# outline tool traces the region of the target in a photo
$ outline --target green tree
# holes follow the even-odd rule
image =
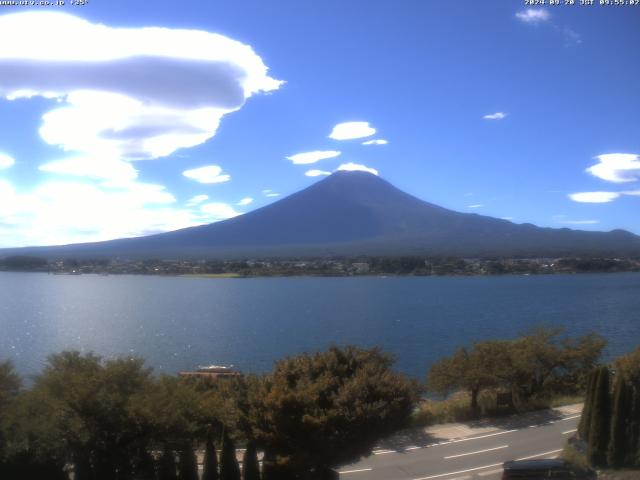
[[[581,438],[588,442],[589,435],[589,431],[591,424],[592,409],[595,396],[597,378],[599,370],[594,369],[589,375],[587,382],[587,386],[584,404],[578,428],[578,432]]]
[[[197,458],[192,445],[188,443],[180,447],[179,456],[179,461],[178,468],[180,480],[198,480]]]
[[[607,462],[607,453],[610,436],[611,409],[609,371],[608,367],[604,366],[598,369],[591,415],[587,453],[588,460],[591,465],[598,467],[606,466]]]
[[[228,432],[224,432],[221,450],[220,473],[220,480],[240,480],[240,471],[236,455],[236,451],[234,443],[227,433]]]
[[[507,363],[505,356],[510,344],[504,341],[485,341],[474,343],[471,350],[461,347],[450,357],[445,358],[433,364],[428,374],[427,385],[428,390],[445,396],[457,390],[468,390],[471,400],[470,408],[473,415],[479,414],[478,397],[483,389],[499,386],[500,378],[506,376],[504,370]]]
[[[202,480],[219,480],[218,469],[218,464],[216,452],[215,445],[213,441],[212,434],[208,434],[205,445],[205,452],[203,464],[203,475]]]
[[[276,455],[275,467],[286,465],[301,478],[316,478],[319,472],[329,467],[369,454],[377,441],[407,424],[416,398],[416,384],[391,371],[392,359],[377,349],[365,350],[352,347],[341,348],[333,347],[326,352],[300,355],[277,362],[273,372],[265,378],[253,399],[254,405],[253,436],[262,447]]]
[[[243,456],[243,480],[260,480],[260,474],[259,465],[256,446],[254,441],[249,441],[247,444],[246,449]]]
[[[630,440],[627,436],[627,426],[631,418],[632,401],[630,387],[624,375],[618,372],[615,379],[614,386],[610,438],[607,455],[607,459],[608,465],[614,468],[618,468],[622,467],[628,454],[628,450],[632,448]]]

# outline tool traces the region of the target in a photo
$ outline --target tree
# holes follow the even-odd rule
[[[260,474],[259,465],[256,446],[254,441],[249,441],[247,444],[246,449],[243,456],[243,480],[260,480]]]
[[[219,480],[218,469],[218,463],[216,453],[215,445],[212,438],[212,434],[208,434],[205,445],[205,452],[203,464],[203,475],[202,480]]]
[[[451,357],[445,358],[434,364],[431,368],[428,375],[427,386],[429,390],[445,396],[457,390],[465,390],[469,392],[471,400],[470,408],[473,415],[479,414],[478,396],[483,389],[494,387],[498,385],[501,377],[505,377],[504,366],[509,362],[505,362],[505,354],[508,350],[509,344],[504,341],[486,341],[474,343],[470,351],[463,347],[459,348]]]
[[[598,370],[594,369],[588,376],[586,394],[581,417],[578,428],[578,432],[581,438],[588,442],[591,421],[592,409],[597,380]]]
[[[629,451],[632,447],[630,440],[627,436],[627,425],[631,418],[631,403],[632,401],[630,388],[626,379],[619,371],[615,378],[613,398],[610,439],[607,454],[607,461],[608,465],[614,468],[619,468],[623,466]]]
[[[180,480],[198,480],[197,457],[191,444],[187,443],[182,446],[179,452],[179,461],[178,468]]]
[[[608,367],[602,366],[598,370],[592,407],[587,454],[588,460],[591,465],[598,467],[606,466],[608,445],[610,436],[610,423],[611,409],[610,404],[609,377],[610,375]]]
[[[220,467],[220,480],[240,480],[240,471],[236,456],[236,452],[234,444],[227,432],[224,432],[223,437]]]
[[[377,441],[407,424],[416,398],[416,384],[391,371],[392,359],[377,349],[366,350],[353,347],[332,347],[326,352],[300,355],[277,362],[273,372],[263,380],[252,399],[254,415],[252,424],[253,436],[262,447],[276,455],[275,468],[286,465],[303,478],[318,478],[318,471],[369,454]]]

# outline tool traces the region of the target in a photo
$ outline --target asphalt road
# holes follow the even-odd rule
[[[533,458],[551,458],[557,456],[577,427],[579,416],[574,414],[525,425],[515,422],[507,427],[493,432],[459,439],[429,444],[423,446],[409,445],[396,449],[383,449],[375,450],[373,455],[356,463],[341,467],[339,471],[341,480],[500,480],[502,472],[501,466],[504,461]]]

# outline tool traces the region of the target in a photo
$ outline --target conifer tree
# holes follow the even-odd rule
[[[609,372],[608,367],[604,366],[598,369],[597,377],[592,408],[587,453],[588,461],[592,466],[601,467],[606,466],[607,460],[607,451],[609,442],[610,432],[611,415],[609,383]]]
[[[205,446],[205,452],[203,470],[203,475],[202,480],[219,480],[218,468],[218,464],[215,446],[211,435],[208,436]]]
[[[247,445],[243,458],[243,480],[260,480],[260,476],[259,465],[257,454],[257,450],[254,442],[250,441]]]
[[[179,456],[179,465],[178,467],[180,480],[198,480],[197,459],[193,447],[187,444],[180,449]]]
[[[239,466],[237,461],[235,447],[233,442],[225,431],[223,438],[220,467],[220,480],[241,480]]]
[[[594,370],[588,375],[586,395],[580,421],[578,428],[578,432],[580,436],[584,441],[588,441],[589,437],[589,430],[591,419],[591,415],[597,377],[598,370]]]
[[[165,445],[162,455],[160,459],[158,476],[159,480],[178,480],[176,469],[175,452]]]
[[[607,456],[608,465],[614,468],[619,468],[624,465],[627,452],[631,446],[627,437],[627,425],[630,420],[631,410],[629,386],[622,373],[618,372],[615,379],[611,420],[611,430]]]

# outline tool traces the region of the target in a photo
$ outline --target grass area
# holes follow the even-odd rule
[[[437,424],[468,421],[474,419],[470,407],[470,395],[466,392],[458,392],[443,400],[424,400],[413,414],[412,422],[413,426],[425,427]],[[486,390],[479,395],[478,402],[480,409],[480,417],[493,417],[516,413],[522,413],[584,402],[584,397],[576,395],[557,395],[545,398],[535,398],[525,405],[509,408],[496,406],[496,391]]]

